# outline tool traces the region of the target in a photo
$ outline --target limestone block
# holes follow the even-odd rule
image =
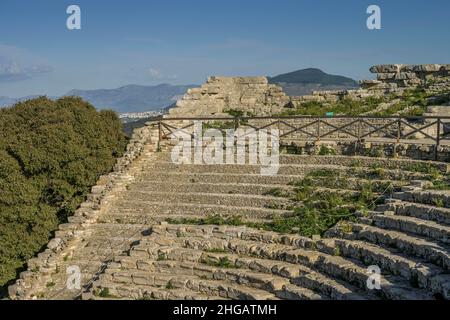
[[[362,80],[358,82],[362,85],[369,86],[373,86],[377,85],[382,84],[382,81],[376,80]]]
[[[202,88],[191,88],[187,90],[187,93],[188,95],[193,94],[200,94],[204,91],[203,90]]]
[[[377,65],[373,66],[370,68],[370,72],[375,73],[395,73],[399,72],[403,65],[401,64],[386,64],[382,65]]]
[[[438,116],[436,115],[445,116],[449,116],[450,114],[450,106],[429,106],[427,109],[427,113],[429,113],[431,117],[432,116]]]
[[[415,72],[436,72],[440,70],[441,69],[441,65],[437,64],[424,64],[422,65],[415,65],[412,70]]]
[[[405,80],[416,79],[417,77],[416,73],[412,72],[400,72],[394,75],[394,77],[395,80]]]
[[[377,80],[383,81],[386,80],[391,80],[395,79],[396,75],[396,73],[378,73],[377,76]]]

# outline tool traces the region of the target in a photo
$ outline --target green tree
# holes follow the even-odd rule
[[[60,223],[65,223],[67,219],[85,199],[91,187],[97,180],[99,176],[111,170],[117,158],[123,154],[127,141],[122,129],[122,125],[115,113],[111,111],[97,111],[93,106],[79,98],[67,97],[55,101],[41,97],[16,104],[13,108],[0,109],[0,286],[6,286],[25,266],[26,261],[40,251],[45,246]]]

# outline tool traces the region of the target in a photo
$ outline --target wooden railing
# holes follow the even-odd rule
[[[345,116],[322,117],[306,116],[280,116],[278,117],[158,117],[149,120],[158,126],[159,142],[171,137],[174,133],[182,131],[192,134],[191,130],[194,126],[195,121],[201,121],[208,124],[214,123],[214,127],[220,130],[243,127],[252,128],[257,131],[264,129],[275,128],[279,130],[280,142],[287,141],[305,141],[309,142],[332,141],[365,142],[376,141],[398,144],[402,143],[434,145],[436,159],[439,146],[443,144],[450,144],[450,116],[435,117],[419,116],[409,117]],[[421,137],[415,137],[418,133]]]

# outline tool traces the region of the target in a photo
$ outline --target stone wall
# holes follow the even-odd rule
[[[205,84],[198,88],[189,89],[182,99],[178,101],[175,108],[169,109],[170,116],[201,116],[226,115],[226,111],[231,110],[239,110],[256,115],[268,115],[281,112],[284,106],[290,102],[289,97],[283,92],[281,87],[268,83],[267,77],[210,77]]]

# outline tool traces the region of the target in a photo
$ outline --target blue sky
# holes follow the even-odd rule
[[[376,1],[354,0],[339,1],[329,0],[191,0],[127,0],[39,0],[0,0],[0,95],[15,97],[33,94],[61,95],[72,89],[88,89],[113,88],[128,84],[154,84],[161,83],[184,84],[200,84],[210,75],[274,75],[308,67],[318,67],[327,72],[360,79],[372,77],[367,69],[373,64],[388,63],[450,63],[450,18],[450,0],[423,1],[417,0]],[[66,9],[71,3],[81,6],[82,30],[70,31],[66,29]],[[382,30],[371,31],[366,28],[366,9],[371,4],[380,5],[382,12]]]

